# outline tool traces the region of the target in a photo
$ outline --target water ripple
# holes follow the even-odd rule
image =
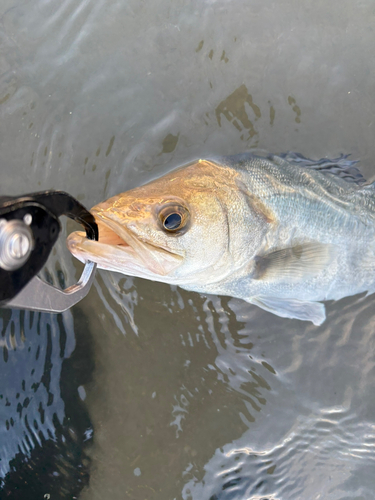
[[[75,346],[74,336],[67,334],[72,331],[72,315],[68,312],[59,319],[52,315],[11,310],[3,311],[0,317],[1,325],[1,343],[3,355],[1,370],[0,411],[1,420],[0,437],[2,448],[0,467],[0,477],[3,478],[10,469],[10,462],[20,451],[27,457],[36,446],[40,446],[42,441],[55,438],[55,418],[61,425],[65,414],[60,392],[60,373],[63,359],[70,356]]]
[[[375,479],[371,471],[375,464],[375,422],[367,401],[362,399],[365,389],[369,395],[369,377],[373,372],[375,347],[373,323],[373,300],[370,296],[366,300],[347,299],[341,303],[332,304],[328,309],[329,320],[319,328],[304,327],[291,336],[285,329],[274,348],[268,343],[267,363],[271,362],[276,378],[267,380],[276,398],[268,402],[267,419],[249,421],[248,430],[238,439],[219,448],[204,467],[205,474],[202,480],[191,476],[182,491],[183,500],[197,499],[224,500],[286,499],[291,500],[325,498],[332,500],[344,499],[350,490],[350,498],[371,498],[375,487]],[[235,301],[230,302],[240,320],[243,305]],[[238,382],[230,381],[241,395]],[[289,393],[286,406],[282,397]],[[272,337],[272,331],[278,328],[274,325],[268,333]],[[242,372],[236,367],[236,378]],[[345,367],[339,362],[346,359]],[[219,353],[223,344],[218,344]],[[352,481],[357,476],[361,481]],[[288,421],[291,425],[285,428]]]
[[[298,417],[288,432],[279,443],[270,448],[260,449],[242,445],[246,440],[246,435],[236,442],[224,446],[222,450],[218,450],[206,467],[206,473],[202,482],[191,481],[184,486],[183,499],[252,500],[263,498],[275,498],[291,500],[305,498],[319,498],[342,499],[346,488],[346,483],[350,477],[359,473],[363,477],[363,471],[369,470],[375,466],[375,425],[368,423],[358,424],[357,418],[345,412],[333,411],[329,409],[318,415],[310,415],[306,417]],[[371,497],[374,485],[374,480],[372,475],[364,479],[353,494]]]

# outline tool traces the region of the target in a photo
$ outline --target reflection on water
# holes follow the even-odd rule
[[[90,380],[92,368],[90,364],[90,352],[83,338],[76,344],[74,336],[72,315],[68,313],[56,316],[45,314],[3,310],[0,315],[2,356],[0,360],[1,379],[0,408],[0,487],[5,498],[20,499],[52,498],[67,498],[78,493],[88,483],[89,461],[86,450],[92,436],[92,425],[79,397],[79,389]],[[76,358],[84,352],[85,362]]]
[[[237,441],[225,446],[222,450],[217,450],[214,456],[205,467],[206,473],[203,480],[199,482],[192,480],[185,485],[183,492],[183,499],[229,499],[234,500],[268,498],[276,499],[285,498],[291,499],[310,498],[344,498],[345,492],[353,488],[352,482],[355,477],[357,498],[372,498],[374,489],[373,469],[375,460],[368,452],[375,446],[375,425],[368,423],[358,426],[358,419],[339,409],[322,410],[319,415],[312,415],[306,418],[299,418],[279,443],[275,447],[255,449],[243,445],[251,441],[251,436],[245,434]],[[359,471],[354,465],[357,462],[361,464]]]
[[[375,486],[373,473],[375,442],[375,424],[373,416],[373,402],[364,401],[364,392],[373,394],[371,383],[374,364],[373,360],[375,344],[373,330],[368,321],[372,316],[373,299],[355,305],[349,299],[345,306],[343,300],[329,311],[330,327],[322,326],[311,336],[306,331],[303,335],[295,334],[293,339],[282,339],[281,344],[290,351],[280,352],[276,346],[269,345],[268,353],[272,358],[276,373],[283,383],[283,388],[278,389],[277,408],[273,413],[270,407],[259,421],[240,437],[216,450],[213,456],[204,467],[205,473],[201,481],[194,477],[185,484],[183,491],[183,499],[250,499],[270,498],[274,499],[327,498],[332,499],[355,498],[372,498]],[[281,400],[285,388],[292,391],[285,402]],[[275,406],[268,401],[267,406]]]
[[[373,297],[346,299],[328,306],[328,319],[320,328],[273,316],[239,300],[203,296],[161,284],[100,272],[89,296],[70,312],[58,317],[3,310],[0,365],[1,493],[12,498],[80,498],[84,500],[161,499],[227,500],[362,499],[374,498],[374,336]],[[195,158],[241,153],[255,146],[272,152],[299,151],[312,159],[351,153],[368,179],[374,178],[374,68],[373,3],[369,0],[358,3],[255,0],[156,1],[120,0],[5,0],[0,3],[0,146],[3,194],[16,194],[50,188],[66,189],[88,206],[149,180]],[[59,247],[49,262],[51,280],[72,282],[76,276],[72,258]]]
[[[97,364],[96,371],[98,384],[90,402],[95,428],[99,427],[93,448],[93,459],[100,461],[100,473],[92,476],[90,486],[82,498],[102,498],[109,483],[116,499],[125,492],[131,498],[233,499],[288,498],[346,498],[343,493],[349,490],[360,498],[371,497],[375,484],[371,470],[374,460],[374,427],[371,380],[375,342],[371,324],[373,299],[347,299],[329,306],[327,323],[318,328],[291,320],[274,321],[273,317],[234,299],[205,298],[179,289],[132,279],[127,283],[120,275],[112,274],[113,283],[101,287],[106,309],[118,315],[103,317],[96,339]],[[123,312],[114,305],[123,286]],[[141,306],[143,300],[148,301],[147,316]],[[138,327],[134,332],[129,316]],[[350,479],[360,477],[360,483]]]

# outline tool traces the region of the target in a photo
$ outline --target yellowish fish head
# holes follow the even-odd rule
[[[67,244],[72,254],[84,262],[89,260],[97,263],[99,268],[115,271],[130,275],[168,283],[188,285],[199,288],[203,283],[220,281],[233,269],[232,262],[234,255],[230,247],[229,223],[236,190],[230,188],[235,183],[233,170],[221,168],[209,161],[199,161],[172,172],[150,183],[113,197],[93,207],[91,211],[95,218],[99,228],[99,242],[88,240],[82,232],[73,233],[68,237]]]

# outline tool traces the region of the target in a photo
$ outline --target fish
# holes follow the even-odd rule
[[[88,240],[83,232],[74,232],[67,237],[67,245],[71,253],[82,262],[95,261],[99,268],[145,279],[167,283],[198,293],[228,296],[242,299],[280,317],[298,319],[321,325],[326,318],[324,301],[335,300],[365,292],[369,294],[375,292],[375,183],[367,184],[355,162],[343,155],[334,159],[311,160],[298,153],[273,154],[257,152],[195,160],[148,183],[112,197],[94,206],[91,211],[99,227],[99,241]]]

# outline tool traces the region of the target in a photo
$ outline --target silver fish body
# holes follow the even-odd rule
[[[252,264],[247,276],[239,276],[224,285],[218,293],[240,297],[281,316],[312,320],[319,325],[325,318],[324,310],[316,301],[335,300],[366,291],[372,293],[375,289],[375,190],[373,185],[361,186],[332,174],[329,167],[324,174],[319,169],[302,167],[276,156],[268,158],[252,158],[236,165],[246,195],[267,208],[267,219],[263,227],[262,235],[251,260]],[[247,234],[250,247],[253,241],[252,234]],[[233,158],[229,158],[227,165],[233,165]]]
[[[238,297],[280,316],[310,321],[319,325],[325,320],[325,308],[321,301],[333,300],[367,291],[372,294],[375,290],[375,189],[373,185],[363,185],[363,179],[354,165],[344,157],[334,160],[311,161],[292,153],[283,157],[274,155],[260,156],[248,154],[202,160],[192,163],[148,184],[114,197],[94,207],[93,212],[97,219],[126,242],[121,254],[111,246],[110,252],[118,264],[105,257],[105,248],[97,252],[94,245],[75,233],[67,241],[72,253],[82,260],[94,260],[100,267],[178,285],[189,290]],[[160,221],[164,212],[174,217],[176,212],[186,221],[180,232],[169,232]],[[120,260],[127,252],[128,260]],[[138,253],[142,254],[142,261],[137,260]]]

